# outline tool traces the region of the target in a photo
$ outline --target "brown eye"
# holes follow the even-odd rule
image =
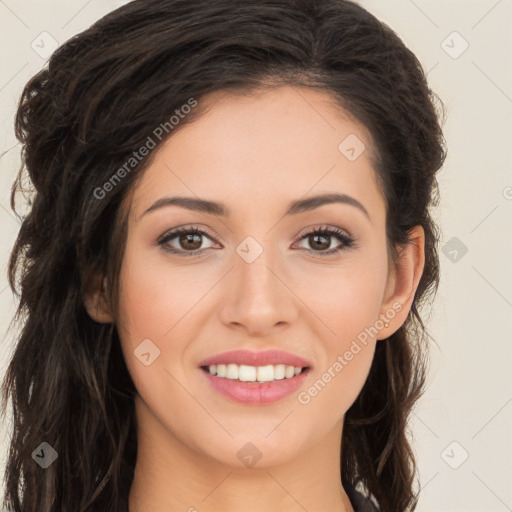
[[[330,236],[314,234],[307,235],[311,247],[315,249],[325,250],[330,248],[331,243]]]
[[[316,229],[305,234],[301,237],[300,241],[306,240],[311,249],[308,250],[324,255],[333,254],[356,246],[355,240],[350,236],[338,228],[334,229],[330,228],[324,228],[320,229]],[[333,239],[337,239],[339,243],[337,247],[331,248],[331,246]]]
[[[202,235],[195,233],[190,233],[188,234],[182,234],[177,237],[179,245],[184,249],[193,250],[197,250],[200,248],[202,241]]]
[[[200,254],[210,247],[201,247],[204,242],[204,238],[211,240],[211,237],[205,232],[199,229],[179,228],[164,235],[158,242],[166,251],[185,256],[191,256]]]

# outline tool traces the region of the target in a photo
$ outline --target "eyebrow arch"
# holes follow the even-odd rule
[[[198,198],[173,196],[175,197],[164,197],[159,199],[146,210],[142,213],[141,218],[148,213],[167,206],[179,206],[191,210],[224,217],[229,217],[230,213],[225,204]],[[345,194],[333,193],[328,193],[293,201],[289,205],[284,215],[294,215],[315,209],[326,204],[339,203],[350,205],[355,207],[365,214],[366,217],[371,221],[369,214],[365,207],[358,201],[354,198]]]

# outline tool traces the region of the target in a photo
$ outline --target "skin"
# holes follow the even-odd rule
[[[195,511],[353,511],[341,482],[339,455],[345,413],[359,394],[368,375],[376,344],[396,331],[406,321],[424,265],[424,231],[419,225],[411,232],[413,242],[403,250],[395,273],[391,271],[386,251],[384,199],[379,192],[370,160],[371,140],[363,125],[341,113],[327,93],[288,86],[246,96],[214,92],[204,100],[211,108],[195,122],[182,127],[167,140],[128,199],[129,211],[127,246],[121,270],[119,311],[113,316],[102,304],[99,290],[94,290],[87,299],[88,312],[98,322],[117,322],[126,363],[139,394],[135,400],[139,447],[135,475],[129,498],[130,512]],[[362,331],[384,316],[387,322],[362,348],[307,404],[298,402],[298,392],[270,405],[243,405],[227,399],[211,388],[197,364],[207,357],[233,349],[263,350],[278,348],[310,360],[314,368],[299,392],[307,390],[347,351]],[[342,192],[358,200],[368,211],[369,219],[359,209],[347,204],[328,204],[311,211],[282,217],[290,201],[326,192]],[[171,205],[142,215],[157,199],[178,195],[224,202],[232,214],[226,218]],[[357,247],[326,256],[304,232],[316,228],[340,228],[357,240]],[[211,235],[189,246],[177,237],[166,244],[182,252],[205,249],[202,254],[188,257],[169,253],[156,242],[165,232],[182,225],[207,230]],[[350,161],[337,148],[348,134],[355,134],[367,148],[355,161]],[[240,257],[235,248],[249,235],[263,247],[263,253],[251,264]],[[147,367],[133,354],[138,345],[148,337],[160,349],[160,355]],[[252,442],[263,456],[251,469],[236,454],[247,442]],[[327,249],[341,246],[333,235],[323,240]]]

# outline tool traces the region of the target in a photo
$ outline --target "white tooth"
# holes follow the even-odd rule
[[[274,369],[273,365],[269,365],[265,366],[257,367],[257,380],[260,382],[266,382],[274,380]]]
[[[238,379],[241,381],[250,381],[254,382],[256,379],[256,367],[244,365],[240,365],[239,368],[238,375]]]
[[[276,380],[281,380],[285,378],[292,378],[298,375],[302,372],[302,368],[284,364],[260,366],[260,367],[230,363],[230,364],[209,365],[208,370],[210,374],[215,375],[233,380],[238,380],[246,382],[270,382]]]
[[[274,367],[274,380],[280,380],[285,378],[285,365],[283,364],[279,364]]]
[[[227,365],[226,374],[226,378],[230,379],[237,380],[239,376],[239,368],[237,364],[229,364]]]

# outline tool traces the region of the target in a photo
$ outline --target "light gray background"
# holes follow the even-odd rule
[[[431,367],[428,390],[412,416],[411,428],[420,471],[422,490],[419,511],[501,512],[512,509],[512,385],[511,381],[512,329],[512,172],[512,67],[512,0],[392,0],[362,0],[361,4],[392,27],[416,54],[427,71],[431,85],[441,96],[449,111],[445,131],[449,149],[448,158],[439,178],[442,200],[436,214],[442,228],[441,285],[433,310],[425,312],[432,340]],[[15,310],[15,302],[8,287],[5,271],[10,250],[20,227],[9,208],[10,187],[19,166],[19,146],[14,136],[13,117],[23,85],[46,62],[30,45],[39,46],[39,53],[50,47],[49,34],[60,44],[124,2],[92,0],[22,0],[0,0],[1,75],[0,80],[0,153],[7,152],[0,160],[0,298],[0,378],[3,374],[13,348],[12,333],[6,334],[8,324]],[[1,431],[0,470],[4,470],[9,427],[7,422]]]

